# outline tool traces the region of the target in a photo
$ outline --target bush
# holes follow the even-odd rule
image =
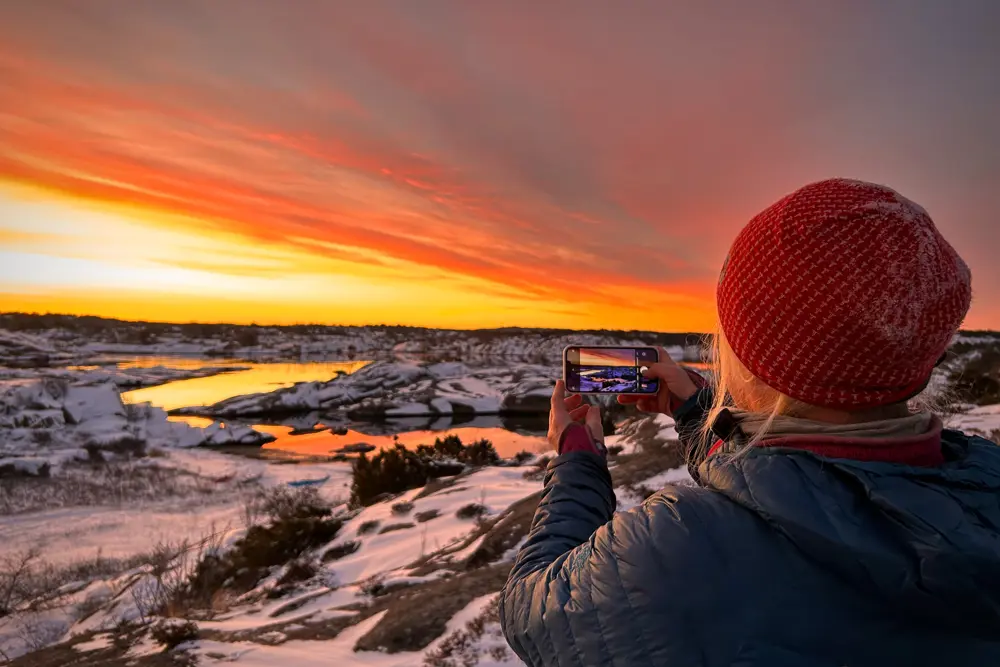
[[[1000,403],[1000,349],[994,348],[979,349],[980,351],[965,362],[963,367],[952,372],[950,377],[956,397],[963,402],[984,405]]]
[[[364,535],[369,534],[373,532],[377,529],[381,522],[377,520],[370,520],[372,521],[367,521],[361,524],[357,530],[357,535]]]
[[[423,523],[431,520],[436,518],[440,516],[440,511],[435,509],[417,513],[414,518],[416,519],[417,523]]]
[[[387,494],[393,495],[424,486],[430,480],[438,477],[454,475],[463,471],[464,467],[433,461],[398,444],[391,449],[386,449],[369,458],[364,452],[354,461],[350,502],[354,507],[371,505]]]
[[[512,459],[515,465],[521,466],[534,458],[534,454],[527,451],[521,451],[516,454]]]
[[[177,587],[170,605],[176,611],[211,608],[216,596],[223,590],[241,593],[251,589],[274,567],[288,563],[300,557],[308,551],[331,542],[337,535],[343,524],[343,520],[331,516],[332,510],[320,498],[315,489],[294,489],[279,487],[258,494],[256,498],[258,510],[269,519],[268,523],[250,525],[243,537],[234,544],[231,550],[221,555],[214,550],[203,554],[187,580]]]
[[[419,445],[416,451],[418,455],[431,460],[452,460],[475,466],[494,465],[500,462],[500,458],[497,454],[493,445],[489,440],[483,439],[465,446],[459,436],[451,435],[442,438],[437,438],[433,446]]]
[[[199,639],[199,629],[197,624],[191,621],[185,621],[181,619],[164,619],[153,626],[150,634],[153,640],[164,646],[165,650],[170,650],[185,642]]]
[[[495,465],[501,460],[492,444],[489,440],[483,439],[465,447],[459,456],[459,461],[475,466],[482,466]]]
[[[476,503],[471,503],[460,508],[456,512],[456,517],[460,519],[478,519],[488,514],[488,508],[482,504]]]
[[[279,587],[286,587],[309,580],[318,574],[318,569],[315,563],[310,560],[300,558],[291,562],[283,574],[275,584]]]
[[[400,502],[392,505],[391,510],[392,514],[399,516],[409,514],[413,509],[415,505],[411,502]]]
[[[322,557],[322,562],[329,562],[343,558],[354,553],[359,549],[361,545],[360,541],[352,540],[332,547],[325,552]]]

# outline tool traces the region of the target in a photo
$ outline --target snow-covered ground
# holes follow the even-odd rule
[[[283,583],[295,564],[276,567],[254,590],[236,599],[220,599],[213,613],[192,618],[198,636],[174,648],[205,665],[497,665],[517,664],[499,633],[493,600],[527,527],[542,477],[530,460],[520,467],[486,467],[355,511],[346,508],[351,482],[350,463],[312,460],[294,462],[234,456],[213,447],[237,444],[260,445],[275,436],[329,441],[330,432],[288,436],[320,426],[351,437],[361,430],[384,434],[466,420],[470,435],[487,415],[544,415],[566,344],[665,344],[676,359],[698,359],[693,341],[641,333],[578,334],[521,330],[477,332],[325,327],[284,329],[73,322],[30,332],[0,331],[0,588],[13,558],[37,547],[53,572],[95,557],[128,559],[164,544],[209,544],[220,554],[247,535],[249,499],[265,490],[287,488],[290,482],[319,481],[318,496],[345,519],[336,538],[302,556],[317,570],[291,586]],[[154,635],[142,601],[156,577],[147,561],[66,583],[53,604],[0,617],[0,649],[10,658],[42,645],[64,642],[76,655],[121,657],[123,641],[136,664],[165,647]],[[612,468],[620,509],[628,509],[664,485],[692,483],[672,443],[677,438],[672,419],[659,417],[629,420],[607,443],[622,450]],[[956,354],[937,371],[931,389],[949,390],[956,375],[1000,342],[1000,337],[981,333],[956,337]],[[969,405],[947,419],[947,426],[989,435],[1000,430],[1000,405]],[[427,639],[390,649],[392,631],[408,613]],[[425,623],[438,606],[431,599],[451,600],[455,605],[439,625]],[[411,594],[432,596],[423,610],[412,611]],[[294,367],[289,375],[273,376],[276,360]],[[165,409],[176,409],[201,418],[168,419]],[[404,435],[398,441],[409,446],[423,443]],[[544,440],[532,450],[543,460]]]
[[[531,496],[541,489],[541,479],[529,461],[520,467],[489,467],[458,477],[434,491],[415,489],[352,514],[333,541],[314,551],[320,571],[292,591],[273,595],[287,569],[279,568],[247,594],[210,619],[196,620],[200,637],[175,648],[197,658],[199,664],[275,665],[279,664],[472,665],[519,665],[500,634],[493,602],[503,580],[503,565],[512,561],[535,504]],[[0,539],[27,546],[26,532],[47,538],[47,553],[60,551],[67,561],[89,558],[103,545],[105,556],[117,556],[147,548],[150,543],[202,538],[211,528],[220,544],[232,544],[246,531],[236,503],[212,506],[202,519],[179,528],[181,507],[173,518],[166,507],[119,510],[119,515],[31,516],[7,525]],[[51,643],[80,641],[74,651],[110,651],[123,619],[143,619],[141,586],[149,585],[149,566],[141,565],[127,571],[66,587],[68,592],[57,608],[0,619],[0,648],[12,657],[24,651],[26,630],[44,628]],[[450,585],[464,591],[466,578],[474,590],[486,589],[470,598],[420,649],[387,654],[376,650],[356,652],[357,645],[371,645],[396,607],[378,611],[384,594],[368,592],[406,587],[406,591]],[[280,485],[297,478],[330,474],[332,479],[321,487],[324,498],[335,504],[347,497],[347,468],[341,464],[309,466],[274,465],[263,461],[241,462],[207,449],[173,451],[169,463],[217,477],[236,474],[255,479],[261,486]],[[477,569],[469,570],[470,559],[480,557],[492,525],[502,525],[515,511],[525,512],[520,534],[511,534],[503,548]],[[683,469],[665,471],[652,468],[641,479],[617,490],[623,510],[639,502],[630,490],[689,480]],[[646,419],[648,428],[632,430],[610,440],[636,455],[644,447],[635,436],[641,429],[648,438],[650,427],[662,442],[672,435],[672,424],[663,417]],[[163,648],[143,634],[128,651],[135,656]],[[68,520],[81,522],[77,530],[63,534],[44,526]],[[148,515],[155,508],[149,525],[136,532],[138,515]],[[339,548],[346,555],[327,561],[322,554]],[[304,637],[328,634],[343,626],[332,638],[309,639]],[[468,506],[480,507],[475,516],[459,511]]]

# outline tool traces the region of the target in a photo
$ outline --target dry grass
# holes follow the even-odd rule
[[[195,667],[197,663],[194,657],[183,653],[173,652],[155,653],[139,657],[128,656],[128,650],[131,644],[139,640],[139,636],[116,636],[114,641],[108,648],[83,652],[77,650],[72,646],[90,641],[97,633],[89,633],[74,637],[71,641],[41,649],[3,664],[7,667]]]
[[[0,488],[0,515],[65,507],[82,506],[131,505],[148,500],[161,500],[165,498],[208,495],[219,491],[219,484],[191,472],[130,461],[100,463],[66,466],[58,477],[38,476],[21,476],[4,480]]]
[[[500,628],[498,596],[489,603],[484,610],[463,627],[456,630],[440,641],[436,647],[425,654],[423,667],[464,667],[472,665],[478,665],[483,654],[489,655],[495,662],[500,663],[507,661],[511,654]],[[484,646],[483,638],[489,633],[488,642],[494,644],[488,649]]]
[[[613,482],[616,487],[623,486],[628,487],[639,485],[645,480],[659,473],[686,465],[683,448],[678,441],[656,442],[650,441],[641,449],[635,453],[626,455],[619,455],[616,460],[616,465],[610,469]]]
[[[379,598],[378,603],[368,610],[367,616],[387,608],[387,613],[375,627],[357,642],[355,650],[382,651],[390,653],[422,650],[445,632],[448,621],[475,598],[498,591],[503,587],[510,569],[509,563],[481,569],[458,576],[408,588]]]

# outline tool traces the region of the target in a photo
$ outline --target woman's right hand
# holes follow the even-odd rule
[[[658,347],[659,361],[651,365],[643,375],[647,378],[659,380],[659,390],[657,394],[644,396],[634,395],[621,395],[617,397],[618,403],[625,405],[633,404],[641,411],[653,413],[662,413],[672,416],[673,412],[698,391],[698,387],[688,372],[676,363],[662,347]]]

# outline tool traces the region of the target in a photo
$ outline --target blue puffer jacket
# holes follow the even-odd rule
[[[1000,447],[982,439],[946,430],[941,440],[947,463],[935,468],[825,458],[800,450],[759,448],[734,462],[723,456],[710,457],[698,467],[701,487],[667,487],[633,510],[615,514],[615,498],[605,461],[595,453],[575,452],[558,457],[549,465],[544,490],[527,542],[521,549],[501,598],[501,619],[506,637],[517,654],[529,665],[624,666],[910,667],[1000,666]]]

